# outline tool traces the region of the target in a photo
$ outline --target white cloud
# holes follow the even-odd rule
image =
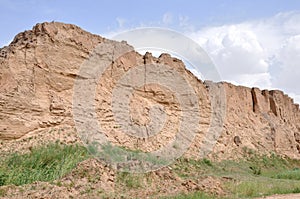
[[[178,24],[181,29],[186,31],[186,35],[190,37],[199,44],[208,54],[212,59],[216,66],[220,74],[222,80],[241,85],[252,87],[258,87],[262,89],[280,89],[294,98],[297,103],[300,103],[300,25],[300,12],[284,12],[269,18],[235,24],[230,24],[221,26],[209,27],[195,31],[195,27],[189,22],[189,17],[185,16],[174,16],[170,13],[165,13],[162,17],[162,21],[158,24],[169,25]],[[124,30],[125,19],[117,18],[120,28]],[[192,73],[202,74],[203,70]],[[154,39],[153,42],[162,42]],[[115,34],[109,33],[110,37]],[[211,80],[219,81],[219,79],[213,79]]]
[[[194,27],[189,21],[190,20],[188,16],[179,15],[178,19],[179,21],[179,25],[182,29],[191,31],[192,29],[193,31]]]
[[[126,19],[117,17],[116,20],[120,29],[123,29],[125,24],[126,24]]]
[[[299,89],[300,81],[300,34],[298,35],[292,36],[288,38],[287,39],[277,54],[278,66],[281,69],[275,74],[274,86],[280,87],[288,89],[288,91],[293,92],[298,92],[299,95],[300,93],[300,87]]]
[[[289,96],[293,98],[295,103],[300,104],[300,95],[297,95],[293,93],[289,93]]]
[[[210,27],[194,32],[187,33],[204,48],[214,61],[220,73],[221,79],[234,83],[252,87],[259,87],[265,89],[278,88],[284,91],[294,97],[296,102],[300,102],[300,36],[300,13],[294,12],[280,13],[273,17],[266,19],[216,27]]]
[[[257,86],[267,88],[271,86],[270,74],[268,76],[268,71],[269,65],[265,58],[264,47],[262,46],[253,30],[246,25],[242,24],[238,25],[233,25],[210,28],[203,31],[196,32],[191,35],[208,53],[214,61],[220,73],[222,79],[244,85],[253,86]]]
[[[167,25],[170,24],[174,23],[173,22],[173,15],[172,14],[168,12],[169,13],[165,13],[163,16],[162,22]]]

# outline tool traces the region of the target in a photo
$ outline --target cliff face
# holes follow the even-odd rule
[[[226,157],[233,157],[243,153],[246,148],[256,150],[262,153],[269,152],[274,152],[278,154],[283,154],[293,158],[299,158],[300,152],[299,138],[300,126],[300,116],[299,105],[294,104],[293,100],[281,91],[276,90],[272,91],[264,90],[262,91],[257,88],[250,88],[239,86],[235,86],[228,83],[223,83],[226,91],[227,102],[226,105],[226,120],[224,126],[223,132],[214,149],[214,154],[222,157],[222,153]]]
[[[78,75],[80,67],[88,60],[96,47],[100,44],[106,43],[106,52],[101,55],[102,59],[107,61],[108,66],[97,81],[95,99],[95,107],[97,118],[101,125],[101,130],[111,143],[129,148],[147,151],[157,150],[162,146],[175,139],[177,133],[180,128],[182,104],[190,104],[197,107],[200,111],[193,113],[198,119],[196,123],[189,127],[196,128],[196,134],[186,156],[197,158],[207,154],[212,158],[237,158],[242,156],[246,149],[252,149],[264,153],[273,152],[295,158],[300,158],[300,116],[299,105],[294,104],[293,100],[281,91],[262,91],[257,88],[248,88],[225,83],[202,82],[186,69],[181,61],[166,54],[156,58],[149,53],[142,55],[135,52],[132,47],[126,44],[108,40],[96,35],[92,35],[76,26],[62,23],[45,23],[36,25],[32,30],[18,34],[10,45],[1,49],[0,54],[0,130],[1,150],[23,149],[32,145],[58,139],[63,142],[79,142],[75,126],[73,108],[74,85],[76,78],[86,78]],[[164,86],[149,82],[142,87],[135,87],[130,102],[129,112],[131,120],[130,127],[145,127],[149,137],[138,137],[124,133],[114,117],[112,94],[120,79],[137,66],[144,66],[144,75],[135,76],[131,74],[131,79],[140,79],[146,82],[147,76],[146,68],[147,64],[162,64],[171,67],[174,73],[162,72],[160,74],[177,78],[178,74],[189,83],[196,95],[196,102],[185,98],[180,99],[184,94],[178,94]],[[147,126],[155,116],[164,116],[161,124],[152,124],[161,126],[160,131],[154,135],[152,131]],[[114,59],[114,53],[123,48],[129,49],[126,53]],[[149,109],[157,105],[153,112]]]

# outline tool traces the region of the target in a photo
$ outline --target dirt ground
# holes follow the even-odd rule
[[[270,196],[259,198],[256,199],[298,199],[300,198],[300,194],[286,194],[284,195],[276,195]]]

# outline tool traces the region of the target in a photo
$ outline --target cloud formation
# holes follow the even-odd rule
[[[265,19],[215,27],[209,27],[193,32],[189,32],[188,35],[201,45],[208,53],[215,63],[223,80],[242,85],[253,87],[259,87],[263,89],[279,89],[283,90],[295,99],[296,103],[300,103],[300,28],[300,12],[290,12],[288,13],[280,13],[273,17]]]
[[[163,19],[162,20],[164,24],[172,24],[173,22],[173,15],[170,13],[168,12],[163,15]]]
[[[202,28],[197,30],[194,26],[191,25],[187,16],[176,16],[168,12],[162,16],[162,21],[157,24],[168,26],[172,24],[178,24],[179,29],[186,30],[186,35],[198,43],[209,55],[215,64],[219,72],[221,80],[230,82],[238,85],[242,85],[250,87],[258,87],[262,89],[278,89],[282,90],[294,99],[296,103],[300,103],[300,25],[300,12],[291,12],[279,13],[272,17],[258,20],[226,25]],[[220,81],[220,79],[213,79],[209,77],[202,76],[202,71],[192,70],[193,73],[202,77],[216,81]],[[124,22],[127,20],[117,20],[120,26],[124,29]],[[118,32],[106,34],[106,36],[111,37],[121,31],[116,31]],[[153,42],[164,42],[154,37]],[[142,27],[153,26],[150,24],[143,24]],[[192,59],[187,61],[193,62]]]

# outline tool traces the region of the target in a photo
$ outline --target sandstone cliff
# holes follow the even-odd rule
[[[112,92],[119,79],[137,65],[156,63],[168,65],[189,82],[197,96],[196,105],[200,111],[197,116],[200,120],[191,126],[196,127],[196,134],[191,146],[185,156],[197,158],[208,154],[210,158],[241,158],[246,150],[252,149],[262,153],[269,153],[273,152],[293,158],[300,158],[300,114],[299,105],[294,104],[293,100],[281,91],[271,91],[232,85],[224,82],[218,83],[198,80],[192,73],[185,69],[183,62],[166,54],[162,54],[158,59],[149,54],[141,55],[134,51],[132,47],[123,42],[111,41],[96,35],[91,34],[81,29],[77,26],[55,22],[38,24],[31,30],[18,34],[9,46],[0,49],[0,147],[2,151],[25,149],[33,145],[56,140],[63,142],[80,142],[75,126],[72,107],[73,107],[74,84],[76,79],[84,77],[78,75],[79,70],[82,65],[90,56],[99,44],[105,43],[108,51],[103,55],[109,65],[97,83],[95,99],[97,117],[108,140],[114,144],[144,151],[154,151],[174,139],[179,128],[180,112],[180,103],[174,93],[165,87],[153,84],[148,84],[142,88],[135,89],[130,105],[132,124],[139,126],[146,126],[149,122],[150,115],[149,108],[157,103],[156,115],[164,115],[164,124],[160,132],[147,138],[137,137],[123,133],[114,118],[112,107]],[[117,52],[119,48],[129,48],[128,52],[114,60],[112,52]],[[146,75],[141,78],[147,79]]]

